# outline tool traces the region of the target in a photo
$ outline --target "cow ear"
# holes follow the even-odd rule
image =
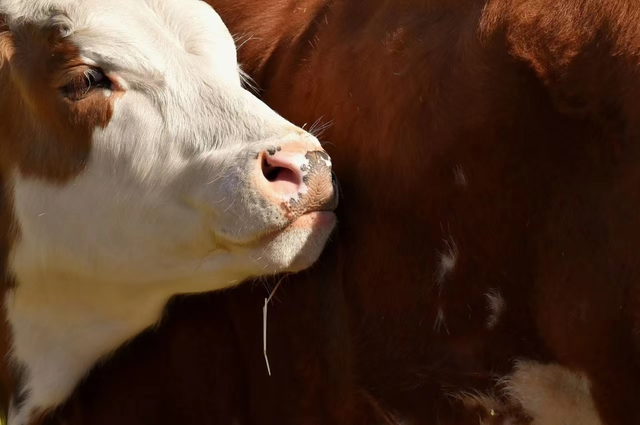
[[[535,0],[527,1],[499,0],[486,10],[484,31],[490,30],[503,34],[510,54],[526,64],[546,86],[555,105],[562,113],[602,115],[618,108],[616,97],[620,88],[620,71],[624,69],[624,64],[615,62],[622,60],[614,35],[617,29],[610,27],[615,10],[608,10],[601,4],[606,2],[570,0],[566,1],[548,0]]]
[[[0,73],[6,65],[6,63],[10,58],[12,54],[13,50],[12,35],[8,25],[6,22],[6,17],[0,13]]]

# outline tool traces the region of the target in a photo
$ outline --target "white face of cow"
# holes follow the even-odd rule
[[[13,181],[15,213],[20,233],[13,263],[17,269],[38,267],[89,277],[104,276],[133,284],[200,276],[209,279],[209,286],[223,287],[240,278],[308,267],[316,260],[333,226],[333,213],[316,211],[331,209],[333,196],[329,161],[316,139],[278,116],[241,87],[234,41],[216,13],[204,3],[197,0],[5,1],[13,27],[21,16],[40,29],[49,27],[61,33],[59,42],[77,48],[77,57],[70,58],[68,66],[77,68],[82,80],[79,84],[73,70],[55,95],[88,109],[110,109],[108,119],[93,128],[85,161],[78,173],[60,183],[16,168]],[[27,36],[19,34],[23,43],[31,43]],[[105,111],[81,112],[104,115]]]
[[[335,201],[330,160],[315,138],[281,118],[242,88],[233,40],[215,11],[199,0],[0,0],[0,166],[11,202],[1,216],[11,216],[15,233],[3,235],[10,242],[9,267],[17,282],[5,304],[13,333],[12,356],[24,372],[17,393],[23,400],[12,407],[11,424],[20,425],[66,398],[80,378],[98,359],[158,319],[164,302],[172,294],[225,288],[249,277],[307,268],[318,258],[335,223]]]

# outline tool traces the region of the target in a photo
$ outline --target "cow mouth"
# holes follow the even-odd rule
[[[317,210],[305,212],[285,225],[263,236],[258,240],[258,244],[267,243],[279,235],[285,232],[296,229],[307,229],[311,231],[324,229],[335,226],[337,219],[335,212],[327,209],[328,210]]]
[[[337,209],[339,201],[339,190],[335,174],[331,173],[331,184],[333,188],[333,195],[328,199],[314,205],[306,205],[305,209],[301,211],[296,211],[296,204],[282,205],[283,209],[288,212],[284,214],[288,219],[287,223],[277,228],[271,229],[258,239],[258,243],[271,239],[282,233],[296,228],[299,229],[307,228],[312,231],[327,226],[334,226],[336,223],[336,217],[335,210]]]
[[[334,211],[330,210],[312,210],[296,216],[296,217],[287,221],[284,225],[269,229],[267,229],[249,241],[243,242],[229,241],[223,236],[213,233],[213,237],[218,247],[231,251],[238,248],[255,248],[268,245],[281,235],[289,231],[302,230],[306,230],[312,235],[317,232],[330,231],[334,229],[328,229],[335,226],[337,222],[337,217]]]
[[[288,227],[293,227],[320,226],[331,225],[335,224],[336,218],[336,214],[331,210],[318,210],[305,213],[296,219],[283,229],[280,231],[285,231]]]
[[[217,246],[230,251],[236,248],[254,248],[267,245],[281,235],[289,231],[302,230],[306,229],[309,233],[309,237],[313,238],[316,232],[326,233],[328,227],[333,227],[337,222],[337,218],[335,212],[339,202],[339,190],[335,176],[332,175],[333,196],[315,204],[308,204],[298,209],[296,204],[291,201],[285,205],[284,203],[280,205],[282,217],[285,218],[284,222],[264,228],[255,234],[250,239],[242,241],[235,240],[226,237],[226,235],[213,231],[212,236]]]

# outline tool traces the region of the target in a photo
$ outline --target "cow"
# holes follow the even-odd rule
[[[261,98],[294,124],[332,123],[322,136],[342,186],[338,230],[320,261],[310,270],[284,280],[269,313],[268,338],[272,377],[263,362],[261,309],[266,292],[248,284],[229,292],[174,300],[160,329],[142,336],[92,375],[52,423],[85,424],[229,424],[292,425],[296,424],[399,425],[557,424],[628,425],[640,423],[636,399],[640,393],[639,347],[640,203],[640,133],[640,2],[631,0],[209,0],[238,40],[240,62],[257,84]]]
[[[237,62],[235,42],[217,14],[206,3],[194,0],[1,0],[0,7],[0,169],[2,177],[1,227],[3,280],[3,357],[9,357],[1,372],[11,398],[8,423],[18,425],[36,424],[50,411],[65,401],[91,368],[137,334],[159,322],[165,303],[175,294],[222,290],[252,277],[304,270],[316,261],[337,221],[333,212],[337,201],[330,159],[315,137],[282,118],[245,89]]]

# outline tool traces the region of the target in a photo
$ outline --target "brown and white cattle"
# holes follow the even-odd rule
[[[227,288],[247,278],[303,269],[315,262],[335,224],[335,199],[330,161],[316,138],[277,115],[242,87],[234,41],[217,14],[204,2],[191,0],[0,0],[0,172],[2,176],[2,225],[3,305],[7,323],[2,354],[9,359],[2,372],[12,395],[8,424],[27,425],[62,403],[95,364],[138,333],[157,322],[168,299],[176,293],[193,293]]]
[[[246,285],[225,293],[176,300],[158,332],[144,334],[110,363],[96,370],[74,399],[51,423],[106,425],[175,424],[310,425],[431,425],[525,424],[546,425],[635,425],[640,423],[640,337],[640,2],[632,0],[209,0],[241,44],[240,61],[260,87],[263,100],[294,123],[333,122],[324,136],[344,193],[338,233],[317,267],[285,281],[269,314],[270,378],[263,363],[261,309],[265,292]]]

